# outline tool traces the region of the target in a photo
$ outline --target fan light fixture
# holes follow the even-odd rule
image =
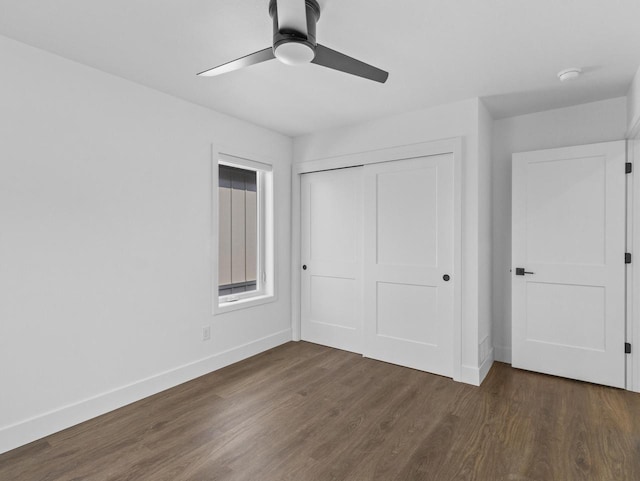
[[[310,63],[315,58],[315,51],[310,46],[305,43],[297,42],[286,42],[277,46],[274,53],[276,58],[283,63],[287,65],[298,65]]]
[[[316,25],[320,15],[320,6],[317,0],[270,0],[268,10],[272,20],[273,27],[272,46],[218,66],[201,72],[197,75],[208,77],[222,74],[277,58],[282,63],[293,66],[310,63],[381,83],[386,83],[389,74],[385,71],[317,43],[316,38]]]

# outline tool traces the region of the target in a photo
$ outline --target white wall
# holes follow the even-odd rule
[[[632,82],[627,95],[627,118],[628,130],[640,124],[640,68],[639,68]]]
[[[493,156],[493,334],[496,360],[511,362],[511,279],[510,273],[511,263],[511,157],[512,153],[624,139],[627,126],[626,105],[626,98],[622,97],[572,107],[503,119],[494,122],[492,148]]]
[[[44,52],[0,36],[0,146],[0,453],[9,449],[281,343],[290,339],[290,183],[291,139]],[[211,311],[211,215],[211,144],[216,142],[231,154],[251,152],[275,160],[276,228],[278,302],[212,317]],[[202,342],[202,326],[212,325],[212,341]]]
[[[493,119],[484,104],[480,101],[478,113],[478,149],[479,179],[478,212],[479,218],[478,222],[479,228],[478,242],[479,246],[479,266],[478,270],[479,302],[478,316],[479,330],[479,362],[484,365],[484,369],[488,369],[493,361],[494,354],[492,350],[493,343],[492,338],[492,237],[492,158],[491,146],[492,142]]]
[[[456,137],[463,137],[462,182],[463,237],[462,242],[463,271],[462,354],[463,378],[469,382],[477,382],[481,377],[479,361],[479,312],[480,306],[479,279],[489,274],[480,271],[481,258],[489,250],[479,251],[480,222],[491,218],[485,207],[490,203],[481,204],[478,200],[480,187],[479,162],[479,143],[478,126],[481,107],[478,98],[465,101],[429,109],[406,113],[360,124],[332,129],[300,137],[294,139],[294,162],[303,162],[435,140]],[[490,309],[488,300],[482,308]],[[484,196],[490,187],[483,186]],[[490,290],[482,290],[483,294],[490,295]],[[482,116],[489,115],[483,111]]]

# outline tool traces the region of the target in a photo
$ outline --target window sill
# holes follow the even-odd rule
[[[219,314],[254,307],[273,302],[277,299],[273,294],[266,294],[268,295],[263,295],[241,299],[235,301],[219,302],[219,303],[214,310],[214,314]]]

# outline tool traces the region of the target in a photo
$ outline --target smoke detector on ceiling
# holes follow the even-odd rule
[[[560,71],[557,75],[560,81],[565,82],[565,81],[574,80],[580,76],[582,72],[582,69],[578,68],[571,68]]]

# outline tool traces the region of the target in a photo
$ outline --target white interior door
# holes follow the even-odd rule
[[[452,278],[454,251],[453,233],[454,229],[453,196],[454,192],[453,155],[446,154],[370,165],[365,166],[364,187],[365,246],[364,251],[364,296],[365,356],[451,377],[453,373],[453,315],[454,283],[460,280]]]
[[[301,338],[305,340],[362,354],[362,244],[362,167],[351,168],[305,174],[301,177],[301,257],[303,265],[301,280]]]
[[[625,204],[625,142],[621,141],[517,154],[513,156],[512,306],[512,360],[515,367],[617,387],[625,387]]]

